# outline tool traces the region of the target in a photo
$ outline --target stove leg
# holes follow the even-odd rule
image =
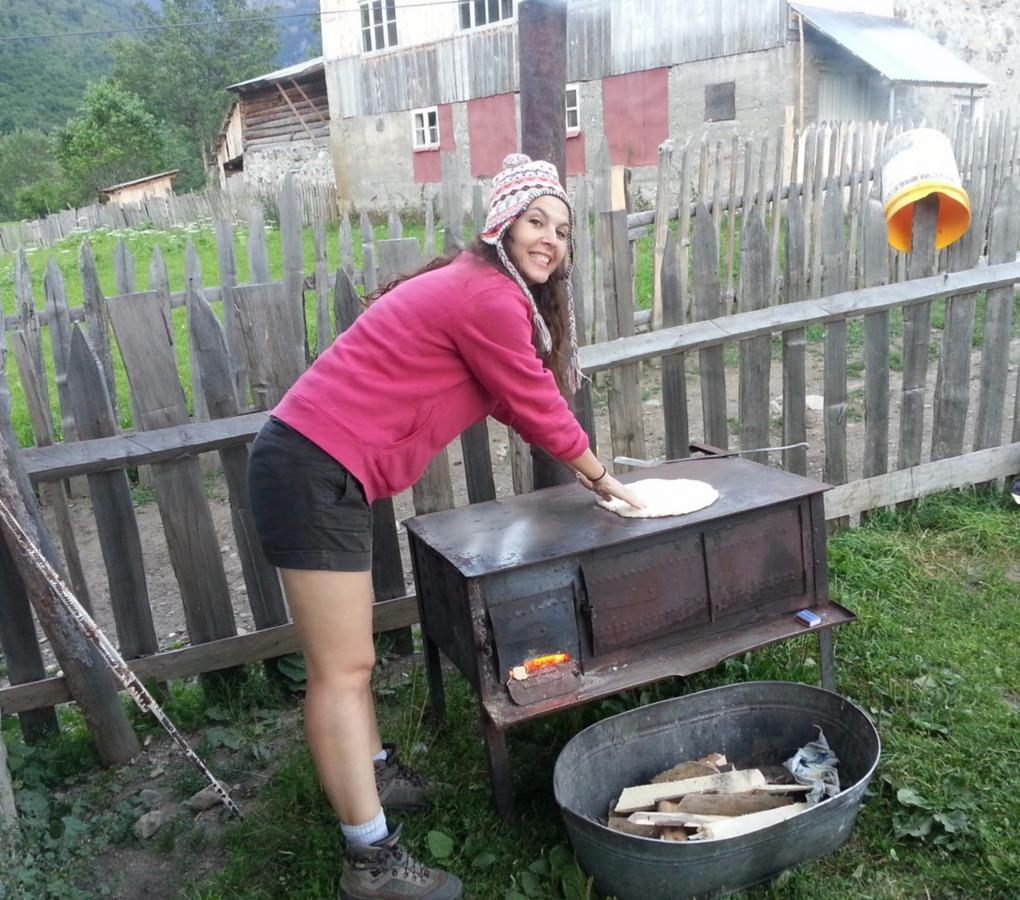
[[[513,804],[512,781],[505,732],[494,725],[485,709],[481,707],[480,716],[488,757],[490,780],[493,802],[498,815],[507,820],[511,818],[513,813]]]
[[[821,674],[821,686],[825,689],[832,691],[836,690],[833,629],[826,628],[818,632],[818,638]]]
[[[437,726],[445,723],[446,715],[445,693],[442,676],[442,670],[439,649],[435,641],[426,636],[423,628],[422,633],[423,637],[425,665],[434,721]]]

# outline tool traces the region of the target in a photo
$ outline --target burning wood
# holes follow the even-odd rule
[[[729,764],[723,754],[710,754],[698,760],[683,761],[653,777],[650,783],[626,788],[610,810],[609,827],[629,834],[671,841],[693,841],[726,838],[745,834],[788,819],[809,808],[810,799],[800,803],[812,789],[812,785],[770,782],[760,768],[718,771]],[[772,774],[779,767],[762,766]]]

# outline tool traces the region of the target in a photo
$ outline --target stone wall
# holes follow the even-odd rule
[[[303,179],[311,181],[334,181],[334,169],[327,143],[313,143],[306,141],[298,144],[248,148],[244,154],[244,183],[250,186],[274,188],[281,183],[287,173],[292,172]]]

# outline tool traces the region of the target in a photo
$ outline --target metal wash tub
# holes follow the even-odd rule
[[[721,896],[767,879],[791,867],[833,851],[847,841],[864,793],[879,761],[880,743],[876,729],[861,709],[835,693],[799,683],[753,682],[721,687],[627,711],[594,724],[571,739],[560,754],[554,771],[554,792],[582,869],[594,878],[597,892],[624,900],[676,900]],[[793,818],[747,835],[720,840],[672,842],[623,834],[602,825],[610,805],[625,787],[644,783],[677,762],[720,751],[738,768],[779,764],[816,736],[820,726],[840,761],[841,793]]]

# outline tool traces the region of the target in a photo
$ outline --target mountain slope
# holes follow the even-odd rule
[[[78,108],[86,83],[109,70],[111,63],[108,48],[113,37],[106,35],[0,42],[0,134],[21,127],[48,130],[60,125]],[[132,0],[45,0],[5,0],[0,6],[0,37],[121,29],[137,20]]]

